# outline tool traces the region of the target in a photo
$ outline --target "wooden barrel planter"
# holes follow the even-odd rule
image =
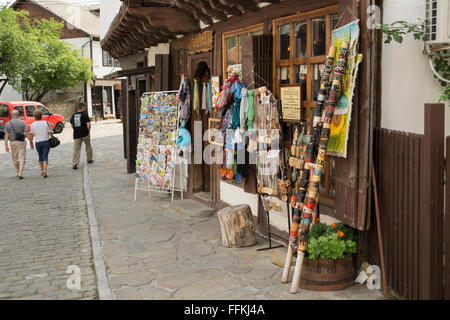
[[[299,287],[303,289],[319,291],[330,291],[346,289],[354,284],[354,268],[351,254],[344,258],[335,260],[322,259],[312,260],[306,257],[305,256]]]

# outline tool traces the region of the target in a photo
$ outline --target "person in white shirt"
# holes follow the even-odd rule
[[[31,124],[30,129],[30,139],[32,142],[34,138],[36,139],[35,143],[35,147],[39,155],[39,162],[41,169],[41,175],[45,178],[47,178],[48,157],[50,149],[50,143],[49,138],[54,136],[48,122],[41,119],[43,114],[41,110],[34,111],[35,120],[37,120]]]

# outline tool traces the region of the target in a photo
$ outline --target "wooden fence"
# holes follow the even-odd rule
[[[389,130],[380,128],[375,131],[375,164],[380,210],[380,214],[386,273],[387,286],[392,294],[405,299],[450,299],[450,288],[449,270],[444,267],[450,265],[450,190],[446,192],[447,207],[446,212],[448,218],[444,220],[444,142],[444,104],[427,104],[425,108],[425,131],[424,135]],[[450,156],[450,138],[447,138],[447,155]],[[446,178],[450,179],[449,169]],[[377,233],[374,226],[371,231]],[[444,240],[447,244],[444,249]]]

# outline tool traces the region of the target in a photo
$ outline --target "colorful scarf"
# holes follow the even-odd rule
[[[200,103],[199,98],[199,94],[198,83],[196,79],[194,79],[194,99],[193,97],[194,103],[194,111],[197,111],[198,115],[199,113]]]

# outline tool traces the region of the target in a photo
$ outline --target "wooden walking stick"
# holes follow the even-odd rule
[[[307,248],[307,238],[311,224],[317,218],[314,212],[318,202],[319,192],[319,188],[323,171],[330,134],[330,130],[332,121],[337,103],[343,76],[344,76],[348,53],[349,43],[345,41],[342,45],[334,72],[333,82],[328,100],[326,106],[326,111],[319,143],[319,148],[315,164],[311,167],[312,173],[311,181],[308,187],[308,193],[303,208],[302,219],[299,228],[299,241],[297,255],[297,259],[291,289],[291,293],[297,293],[300,280],[304,256]]]
[[[381,267],[383,286],[383,290],[385,299],[389,298],[388,297],[385,269],[384,254],[382,237],[381,230],[380,214],[378,196],[377,185],[374,165],[372,160],[371,158],[372,174],[372,179],[374,191],[375,208],[376,214],[377,231],[379,246],[380,253]]]
[[[289,274],[294,252],[298,249],[297,245],[298,241],[298,231],[301,219],[301,213],[306,192],[309,183],[310,175],[310,168],[315,158],[315,151],[317,148],[317,140],[318,134],[321,128],[321,122],[323,110],[326,101],[327,87],[333,67],[335,58],[336,47],[331,45],[329,51],[324,69],[321,76],[321,85],[314,115],[313,127],[310,142],[307,148],[304,165],[302,172],[302,177],[300,181],[300,187],[296,196],[294,196],[292,202],[294,207],[290,235],[290,240],[287,253],[281,283],[288,283]]]

